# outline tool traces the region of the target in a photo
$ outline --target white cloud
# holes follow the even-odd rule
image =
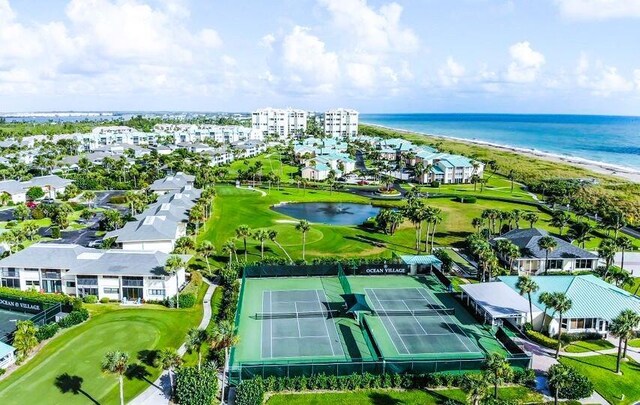
[[[524,41],[513,44],[509,49],[509,53],[511,58],[511,62],[508,67],[506,75],[506,80],[515,83],[527,83],[535,81],[542,66],[545,62],[545,58],[543,54],[532,49],[530,44],[528,41]]]
[[[640,18],[640,0],[556,0],[556,3],[563,15],[569,18],[583,20],[599,20],[617,18]]]
[[[445,65],[441,67],[438,71],[438,75],[440,79],[440,83],[444,86],[452,86],[456,85],[465,74],[465,69],[462,65],[457,62],[451,57],[448,57]]]
[[[320,4],[324,6],[329,11],[333,25],[346,35],[345,39],[350,42],[357,48],[364,51],[379,53],[394,52],[410,52],[416,50],[418,46],[418,38],[411,29],[400,26],[400,19],[403,9],[400,5],[394,2],[382,5],[377,11],[370,7],[365,0],[320,0]]]
[[[576,69],[576,83],[581,87],[589,90],[592,94],[600,96],[609,96],[615,93],[626,93],[631,91],[636,87],[640,88],[640,70],[634,71],[634,81],[629,80],[620,74],[616,67],[606,65],[600,61],[595,62],[592,66],[586,53],[581,53]]]
[[[262,46],[268,49],[272,49],[273,45],[276,41],[276,37],[272,34],[267,34],[262,37],[259,43]]]

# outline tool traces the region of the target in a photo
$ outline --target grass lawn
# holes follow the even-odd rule
[[[228,261],[228,256],[221,252],[225,241],[235,236],[235,229],[242,224],[247,224],[253,231],[260,228],[278,230],[278,241],[294,259],[302,259],[302,236],[295,228],[296,219],[274,212],[269,206],[282,202],[345,202],[383,204],[389,206],[401,206],[403,201],[375,201],[362,196],[342,192],[291,187],[278,190],[274,188],[263,197],[259,192],[226,185],[218,185],[213,215],[198,238],[212,240],[219,254],[211,261],[220,264]],[[320,224],[312,224],[312,229],[307,235],[307,259],[326,256],[371,257],[390,257],[392,250],[401,253],[415,253],[415,232],[413,227],[407,220],[393,236],[367,230],[357,226],[332,226]],[[536,211],[540,218],[536,226],[554,231],[549,225],[550,216],[532,206],[511,202],[479,200],[474,204],[465,204],[454,201],[450,198],[430,198],[425,203],[441,208],[443,220],[436,232],[436,246],[463,246],[465,238],[474,231],[471,221],[474,217],[478,217],[484,209],[491,208],[506,210]],[[259,243],[249,238],[247,242],[248,247],[249,261],[259,260],[260,255]],[[285,257],[283,253],[272,241],[266,241],[265,246],[265,256]],[[243,241],[239,239],[236,243],[239,257],[243,254]],[[382,243],[383,247],[375,246],[372,242]],[[522,221],[521,226],[529,225]]]
[[[366,390],[347,392],[311,393],[299,394],[295,393],[285,394],[277,394],[269,398],[267,405],[317,405],[322,404],[343,405],[362,405],[366,404],[385,405],[414,404],[437,404],[451,398],[466,404],[466,394],[458,389],[445,389],[443,390]],[[520,403],[538,403],[542,401],[542,396],[524,387],[507,387],[499,389],[499,398],[506,400],[516,400]]]
[[[633,280],[633,284],[631,285],[627,285],[623,286],[623,289],[633,294],[636,294],[636,291],[640,292],[640,277],[635,277],[631,280]]]
[[[160,375],[160,369],[150,364],[155,350],[167,347],[180,347],[189,328],[198,324],[202,316],[202,297],[207,288],[205,283],[199,292],[200,303],[193,308],[180,310],[165,308],[158,305],[145,305],[139,308],[127,308],[114,304],[101,304],[87,305],[93,315],[89,321],[65,331],[52,340],[31,360],[0,383],[0,402],[4,405],[31,403],[36,404],[84,404],[88,403],[115,404],[119,402],[117,377],[102,373],[100,366],[106,352],[116,350],[129,352],[131,366],[124,384],[125,401],[129,401],[146,389]]]
[[[564,348],[564,351],[571,353],[581,353],[586,352],[604,350],[616,347],[607,340],[599,339],[597,340],[588,340],[572,342],[572,343]]]
[[[564,364],[573,366],[582,374],[586,376],[592,381],[597,392],[601,394],[606,400],[613,404],[630,404],[634,403],[640,399],[640,365],[634,361],[622,362],[621,367],[622,375],[615,375],[616,355],[596,355],[585,357],[561,357],[560,362]],[[624,394],[624,400],[622,400],[622,394]]]
[[[636,339],[629,340],[628,345],[632,347],[640,347],[640,338],[636,338]]]
[[[265,153],[255,157],[248,159],[249,165],[253,165],[257,162],[261,162],[263,165],[262,171],[263,175],[267,175],[268,173],[272,172],[280,176],[282,182],[292,182],[294,177],[299,171],[297,167],[281,162],[277,151],[270,149]],[[245,162],[245,158],[240,160],[237,160],[231,163],[229,167],[229,177],[235,178],[239,169],[246,170],[248,166]]]

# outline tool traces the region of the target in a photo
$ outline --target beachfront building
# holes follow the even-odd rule
[[[354,137],[358,135],[358,112],[351,109],[339,108],[337,109],[329,110],[324,113],[324,129],[325,135],[332,137],[343,137],[341,136]]]
[[[307,128],[307,123],[308,113],[303,110],[289,108],[287,109],[264,108],[256,110],[252,114],[252,129],[257,130],[264,136],[274,135],[281,140],[285,140],[290,138],[295,135],[303,134]]]
[[[189,143],[202,143],[211,141],[219,143],[232,143],[250,141],[263,141],[263,134],[260,130],[236,125],[218,125],[160,124],[154,125],[154,131],[160,134],[173,136],[174,144]]]
[[[178,269],[176,273],[170,274],[165,271],[165,266],[170,255],[162,252],[110,250],[100,250],[88,248],[73,244],[48,244],[38,243],[0,260],[0,271],[2,286],[25,290],[35,289],[47,293],[63,293],[76,296],[95,295],[100,299],[105,298],[113,300],[159,300],[176,295],[177,289],[185,284],[185,268]],[[191,257],[182,255],[182,259],[186,262]]]
[[[483,177],[484,164],[480,162],[472,160],[464,156],[441,153],[435,153],[419,151],[416,154],[416,163],[421,162],[427,169],[419,180],[424,183],[438,182],[442,184],[451,184],[470,183],[473,176]]]
[[[513,260],[512,271],[522,275],[533,275],[550,272],[594,271],[598,263],[598,256],[590,252],[580,248],[562,239],[551,236],[556,242],[556,248],[547,253],[538,246],[540,239],[549,235],[547,231],[535,228],[515,229],[491,240],[492,245],[496,244],[498,240],[505,239],[509,240],[520,248],[520,256]],[[504,257],[499,257],[507,266],[509,261]]]

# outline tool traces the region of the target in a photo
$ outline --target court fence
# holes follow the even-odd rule
[[[286,377],[307,376],[320,374],[340,376],[344,376],[359,373],[383,374],[387,373],[404,374],[422,374],[442,372],[470,372],[483,370],[484,358],[473,359],[429,360],[386,360],[331,362],[313,361],[305,362],[298,360],[294,361],[270,362],[250,362],[238,364],[229,368],[229,380],[232,385],[239,384],[242,380],[255,378],[259,376],[265,378],[272,376],[277,377]],[[526,369],[531,367],[531,358],[516,356],[507,359],[511,366],[515,368]]]
[[[339,276],[341,273],[347,276],[364,275],[372,276],[381,275],[406,275],[409,271],[409,266],[405,264],[397,257],[384,260],[353,262],[337,262],[298,265],[292,264],[260,264],[248,265],[244,267],[242,273],[243,277],[252,278],[275,277],[301,277],[324,276]]]

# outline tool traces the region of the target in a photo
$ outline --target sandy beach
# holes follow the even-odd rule
[[[596,173],[614,176],[624,180],[636,183],[640,183],[640,170],[586,159],[577,157],[555,154],[537,150],[503,145],[485,141],[455,137],[406,130],[375,124],[366,123],[364,124],[408,134],[417,134],[435,138],[447,139],[482,146],[494,148],[519,154],[524,156],[536,158],[554,162],[567,164],[589,170]]]

